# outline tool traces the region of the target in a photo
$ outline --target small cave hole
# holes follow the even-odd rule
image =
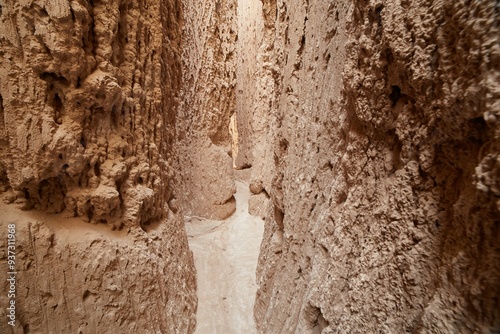
[[[315,334],[319,334],[329,325],[328,321],[324,318],[323,314],[320,308],[315,306],[308,302],[304,310],[304,319],[311,329],[311,333]]]
[[[89,290],[85,290],[83,294],[82,299],[84,301],[86,301],[91,294]]]
[[[475,134],[476,138],[480,140],[481,142],[485,142],[487,139],[484,137],[487,135],[487,131],[488,127],[485,118],[482,116],[471,119],[470,122],[475,132]]]
[[[161,219],[150,219],[140,223],[140,226],[143,231],[147,233],[150,233],[158,229],[161,224]]]
[[[479,116],[481,117],[472,118],[471,121],[474,126],[477,130],[482,132],[483,130],[484,132],[487,127],[487,125],[485,120],[483,116]],[[0,100],[1,102],[1,98]]]
[[[97,162],[94,166],[94,172],[95,176],[100,177],[101,175],[100,168],[100,164]]]
[[[280,230],[283,231],[284,229],[284,213],[280,208],[275,205],[274,208],[274,219]]]
[[[54,96],[52,106],[53,104],[54,112],[54,120],[57,124],[61,124],[62,123],[61,116],[61,112],[63,108],[63,103],[58,93],[55,93]]]
[[[80,139],[80,143],[85,150],[86,147],[86,141],[83,135]]]
[[[401,90],[399,86],[397,86],[393,85],[391,94],[389,96],[392,102],[392,107],[395,107],[397,103],[401,97]]]
[[[58,82],[59,83],[63,85],[68,86],[69,84],[69,82],[65,77],[57,75],[56,73],[50,72],[44,72],[40,74],[40,78],[48,83]]]
[[[88,205],[90,206],[87,209],[87,217],[89,222],[92,222],[92,220],[94,216],[94,209],[92,205]]]
[[[279,143],[281,151],[284,153],[286,153],[288,149],[289,144],[287,140],[283,138],[284,139],[281,139]]]
[[[344,191],[343,191],[338,195],[336,203],[339,204],[346,202],[347,198],[348,197],[346,192]]]
[[[142,185],[144,182],[144,181],[142,177],[139,177],[138,179],[138,183]]]
[[[385,54],[385,58],[387,59],[387,63],[390,64],[394,62],[394,57],[391,49],[389,48],[387,48],[383,54]]]
[[[43,18],[49,17],[49,15],[46,9],[42,7],[40,7],[39,12],[39,16]]]
[[[379,27],[383,26],[382,25],[382,20],[381,13],[385,5],[381,4],[375,7],[375,11],[373,13],[372,19],[376,22]]]
[[[4,113],[3,98],[1,94],[0,97],[0,129],[1,129],[5,128]]]

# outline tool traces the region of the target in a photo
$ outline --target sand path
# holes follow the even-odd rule
[[[253,308],[257,286],[255,282],[255,272],[265,223],[257,217],[248,214],[248,201],[250,194],[247,184],[236,180],[237,191],[235,195],[236,201],[236,211],[232,216],[223,221],[206,220],[195,217],[186,217],[186,230],[188,235],[190,247],[194,254],[198,285],[198,305],[196,334],[247,334],[256,333],[253,317]]]

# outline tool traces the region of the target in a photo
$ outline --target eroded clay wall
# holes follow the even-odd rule
[[[252,194],[249,203],[249,213],[262,217],[266,217],[270,202],[268,193],[271,189],[274,166],[273,144],[278,120],[275,105],[276,98],[275,87],[279,74],[274,57],[274,52],[273,48],[275,43],[274,26],[276,7],[275,3],[246,0],[238,0],[238,36],[237,91],[236,98],[235,127],[237,131],[233,151],[233,160],[235,169],[251,168],[250,187]]]
[[[174,176],[172,158],[172,144],[174,136],[175,100],[180,81],[180,33],[178,25],[181,6],[174,2],[99,1],[92,5],[84,1],[29,2],[7,2],[2,8],[2,39],[1,88],[3,120],[2,133],[1,173],[4,187],[11,187],[17,200],[25,202],[25,207],[54,212],[69,211],[75,216],[85,216],[89,221],[113,224],[117,221],[124,222],[128,226],[144,224],[164,216],[163,202],[170,200],[172,189],[167,184]]]
[[[0,181],[3,201],[12,205],[2,206],[1,239],[6,240],[7,224],[17,224],[17,327],[11,327],[1,322],[1,333],[26,333],[63,332],[86,333],[109,332],[188,332],[194,330],[196,301],[194,266],[180,214],[175,206],[173,189],[177,176],[175,167],[175,123],[181,79],[180,47],[182,18],[180,1],[160,0],[41,1],[3,1],[0,12]],[[93,225],[78,225],[82,218],[103,228],[92,234]],[[2,291],[7,291],[6,270],[1,266]],[[45,218],[18,209],[54,213]],[[72,226],[67,234],[63,227],[73,217],[79,217]],[[6,294],[1,294],[1,305],[7,305]],[[7,255],[2,241],[2,263]],[[2,307],[1,318],[6,319],[6,308]]]
[[[259,290],[255,307],[255,318],[261,333],[455,333],[489,332],[500,328],[499,194],[499,56],[498,8],[493,1],[332,1],[277,1],[277,11],[267,19],[267,31],[274,34],[273,57],[278,74],[275,78],[275,104],[269,115],[277,119],[274,140],[275,171],[270,194],[273,206],[268,219],[258,267]]]
[[[186,0],[183,4],[184,21],[182,39],[182,69],[183,81],[180,110],[177,119],[177,125],[179,148],[179,165],[182,170],[182,206],[186,214],[215,219],[225,219],[235,211],[235,200],[233,196],[236,190],[233,175],[231,152],[230,119],[235,109],[237,23],[236,19],[237,5],[235,0],[224,0],[213,2],[205,2]]]

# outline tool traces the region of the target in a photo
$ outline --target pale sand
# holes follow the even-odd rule
[[[264,228],[264,221],[248,214],[248,199],[250,195],[247,184],[236,181],[237,191],[235,195],[237,206],[235,213],[225,221],[216,221],[206,220],[195,217],[186,217],[186,229],[189,239],[189,245],[194,254],[198,285],[197,334],[223,334],[256,333],[253,312],[256,289],[255,275],[259,251]]]

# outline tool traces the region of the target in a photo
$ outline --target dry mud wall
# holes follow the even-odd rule
[[[261,333],[459,333],[495,332],[500,329],[499,169],[500,135],[500,85],[499,8],[495,1],[293,1],[263,1],[262,46],[273,36],[271,74],[274,84],[267,120],[271,123],[274,147],[272,184],[268,184],[269,172],[254,173],[255,184],[261,184],[271,200],[257,273],[259,288],[255,309],[257,326]],[[268,48],[258,54],[269,55]],[[252,117],[250,111],[241,118]]]
[[[213,2],[189,0],[185,0],[182,7],[184,19],[182,45],[182,65],[183,81],[180,106],[177,121],[179,156],[179,165],[182,172],[182,192],[180,196],[185,214],[199,216],[210,219],[225,219],[235,211],[236,203],[233,195],[236,190],[233,176],[231,139],[229,131],[230,121],[235,109],[237,17],[237,5],[235,0],[222,0]]]
[[[194,329],[196,304],[194,267],[174,192],[180,175],[176,172],[175,123],[181,80],[181,3],[174,0],[42,1],[2,1],[0,15],[0,183],[3,201],[14,205],[2,207],[2,239],[6,241],[7,224],[17,223],[17,327],[11,327],[1,320],[1,333],[26,333],[63,332],[87,333],[106,332],[189,332]],[[91,225],[65,233],[63,226],[72,217],[80,217],[91,223],[107,226],[93,234]],[[34,209],[56,214],[43,218],[30,213],[9,212],[15,208]],[[2,265],[2,291],[6,291],[6,271]],[[121,238],[112,238],[121,231],[130,232]],[[6,259],[5,245],[2,241],[2,263]],[[2,293],[0,300],[6,306],[7,296]],[[5,320],[6,309],[2,307],[1,318]]]

